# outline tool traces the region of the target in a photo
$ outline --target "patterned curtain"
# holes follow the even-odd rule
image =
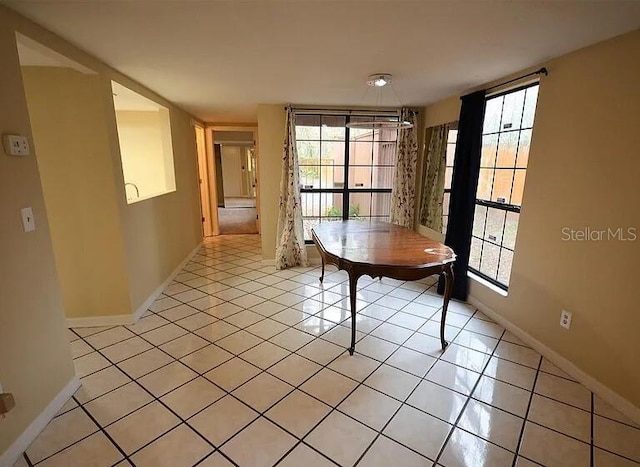
[[[404,107],[401,112],[401,120],[410,122],[414,125],[412,128],[399,130],[397,150],[397,162],[393,187],[391,197],[391,206],[390,219],[392,223],[410,228],[414,228],[415,191],[416,183],[416,169],[418,149],[415,112]]]
[[[283,269],[299,265],[306,266],[308,262],[304,238],[299,178],[299,170],[295,139],[295,128],[292,109],[287,106],[286,113],[285,134],[282,161],[282,171],[280,189],[279,216],[278,215],[275,260],[276,269]]]
[[[420,224],[432,229],[438,232],[442,232],[443,209],[445,174],[447,142],[450,123],[430,128],[430,137],[425,156],[425,160],[423,172],[423,183],[420,210]]]

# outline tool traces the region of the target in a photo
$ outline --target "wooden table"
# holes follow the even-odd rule
[[[336,265],[338,269],[347,271],[349,278],[350,301],[352,330],[349,352],[352,356],[355,349],[356,321],[356,288],[359,277],[367,275],[373,278],[384,277],[408,281],[418,280],[434,274],[445,274],[445,290],[440,329],[440,337],[443,350],[448,346],[444,335],[446,314],[454,280],[452,268],[456,258],[452,249],[438,242],[423,236],[412,230],[389,223],[349,220],[323,223],[312,228],[312,238],[320,253],[322,260],[322,274],[319,281],[323,281],[326,263]]]

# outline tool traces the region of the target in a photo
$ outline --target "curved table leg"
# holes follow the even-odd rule
[[[319,280],[322,284],[323,280],[325,271],[325,263],[324,258],[325,257],[321,256],[322,267],[321,271],[321,275],[319,279]]]
[[[445,323],[448,306],[451,297],[453,286],[454,276],[452,268],[452,264],[448,264],[445,268],[443,272],[445,279],[445,289],[443,306],[441,320],[440,335],[442,350],[445,350],[449,343],[445,340]]]
[[[352,326],[351,333],[351,345],[349,349],[349,354],[353,355],[355,350],[356,330],[356,300],[357,292],[356,288],[359,275],[353,272],[349,271],[350,308],[351,310],[351,322]]]

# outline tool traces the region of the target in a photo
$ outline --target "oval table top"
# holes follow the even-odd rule
[[[424,236],[410,229],[386,222],[346,220],[325,222],[313,227],[312,232],[316,244],[327,253],[336,257],[352,263],[372,265],[422,269],[455,261],[456,256],[453,250],[441,243]]]

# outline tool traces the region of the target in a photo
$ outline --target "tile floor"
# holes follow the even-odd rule
[[[353,358],[345,350],[351,336],[345,273],[330,269],[323,285],[319,284],[317,267],[278,271],[261,263],[258,236],[223,236],[207,242],[139,322],[131,326],[73,329],[68,333],[82,387],[28,449],[18,466],[270,466],[466,466],[628,466],[640,464],[640,429],[508,332],[466,304],[452,303],[446,329],[451,345],[442,354],[438,337],[441,298],[433,291],[434,278],[408,283],[392,280],[359,280],[358,344]]]

